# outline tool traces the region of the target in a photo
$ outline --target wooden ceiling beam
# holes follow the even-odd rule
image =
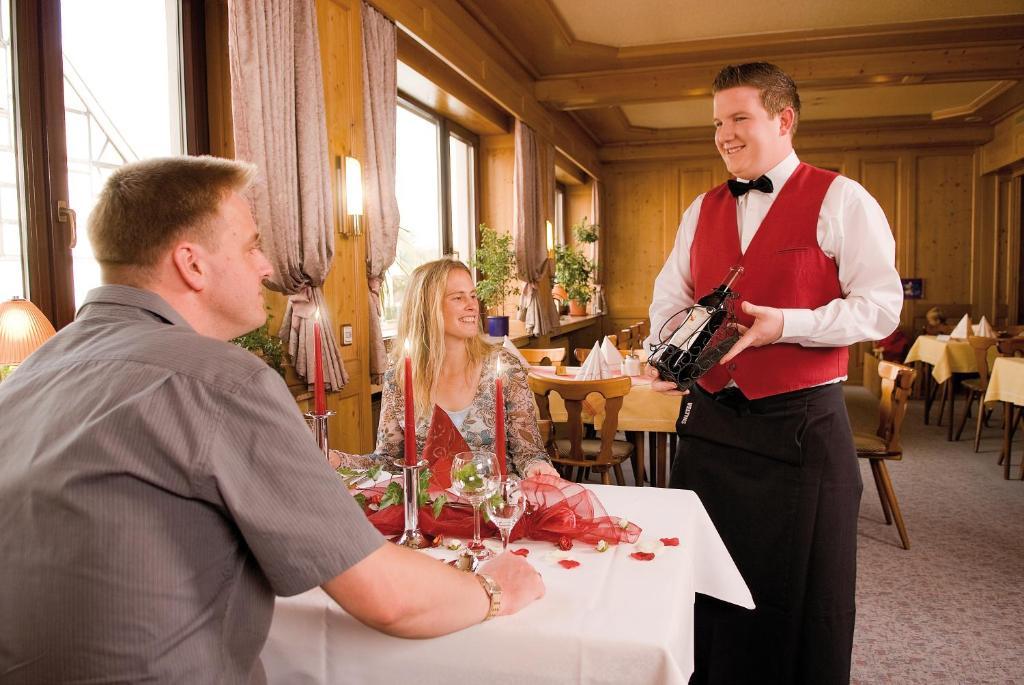
[[[903,84],[1001,80],[1021,80],[1024,76],[1024,45],[986,45],[937,49],[885,50],[862,54],[829,54],[771,59],[792,76],[802,90]],[[710,86],[723,62],[584,74],[542,79],[536,82],[534,90],[537,101],[559,109],[570,110],[638,103],[676,100],[688,97],[707,97],[710,93]]]

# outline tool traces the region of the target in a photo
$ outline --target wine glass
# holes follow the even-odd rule
[[[519,478],[510,475],[503,479],[496,479],[497,486],[496,494],[486,501],[486,509],[489,517],[499,530],[502,539],[503,551],[507,551],[510,533],[524,512],[526,501],[525,495],[522,490]]]
[[[480,510],[482,503],[496,492],[500,478],[500,469],[495,455],[487,452],[461,452],[453,456],[451,478],[453,490],[467,499],[474,508],[474,537],[468,548],[474,557],[480,560],[489,559],[495,555],[482,544],[480,532]]]

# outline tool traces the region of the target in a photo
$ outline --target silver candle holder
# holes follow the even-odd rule
[[[328,418],[335,415],[334,411],[329,410],[321,414],[311,411],[304,414],[306,421],[313,433],[318,445],[324,456],[325,460],[329,460],[328,422]]]
[[[395,543],[415,549],[421,549],[429,546],[429,542],[420,530],[418,525],[419,503],[419,491],[420,473],[428,464],[426,460],[421,460],[414,465],[406,465],[403,459],[399,458],[394,461],[395,467],[402,469],[403,481],[404,531]]]

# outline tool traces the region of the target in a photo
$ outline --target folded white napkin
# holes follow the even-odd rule
[[[604,372],[604,363],[603,356],[601,352],[600,344],[595,342],[594,346],[576,376],[576,380],[596,380],[608,377]]]
[[[604,363],[603,366],[605,373],[605,377],[609,377],[620,370],[624,357],[606,335],[601,344],[601,355]]]
[[[502,347],[509,352],[515,355],[520,360],[524,367],[530,367],[529,363],[521,353],[517,347],[513,344],[508,336],[504,336]]]
[[[955,339],[966,339],[969,334],[971,323],[969,314],[965,314],[950,334],[950,338]]]
[[[996,336],[994,329],[993,329],[985,316],[983,316],[980,322],[972,327],[973,329],[974,335],[984,337],[995,338]]]

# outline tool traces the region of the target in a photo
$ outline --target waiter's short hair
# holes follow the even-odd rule
[[[765,62],[751,62],[737,65],[729,65],[720,70],[712,85],[712,93],[743,86],[755,87],[759,91],[762,105],[771,116],[778,116],[787,106],[794,110],[794,120],[791,133],[795,134],[800,113],[800,100],[796,84],[791,77],[776,65]]]
[[[209,245],[212,237],[208,230],[210,220],[230,192],[243,192],[255,179],[256,167],[248,163],[209,156],[179,156],[149,159],[124,165],[110,175],[100,193],[88,220],[88,233],[95,257],[103,270],[105,280],[131,284],[144,279],[144,275],[177,240],[186,238]]]

